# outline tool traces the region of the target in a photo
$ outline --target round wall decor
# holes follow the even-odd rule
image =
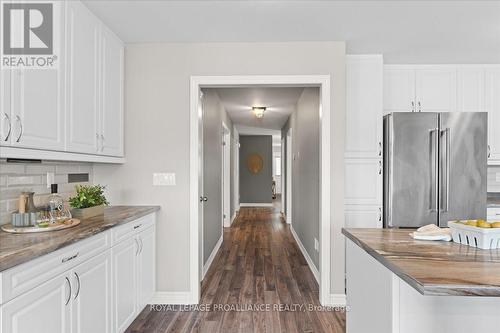
[[[263,168],[263,158],[258,154],[253,153],[255,154],[250,154],[247,159],[247,167],[249,171],[253,174],[258,174]]]

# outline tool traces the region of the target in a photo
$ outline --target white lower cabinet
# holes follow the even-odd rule
[[[72,273],[72,287],[73,291],[72,302],[72,322],[73,328],[72,332],[76,333],[97,332],[108,333],[112,332],[111,309],[111,260],[110,249],[106,252],[75,267]]]
[[[71,298],[69,277],[66,272],[12,300],[5,304],[1,305],[1,328],[3,333],[31,333],[35,332],[40,333],[70,332],[71,327],[70,296]]]
[[[112,229],[90,239],[36,259],[0,273],[0,333],[117,333],[125,331],[140,312],[152,299],[155,288],[155,218],[153,214]],[[22,278],[22,272],[29,273],[36,270],[38,284],[18,294],[13,278]],[[89,253],[88,246],[102,239],[118,239],[115,235],[130,230],[134,230],[125,237],[120,237],[118,242],[110,243],[106,242],[107,248],[89,256],[84,253]],[[39,269],[44,262],[48,268],[44,272]],[[61,256],[68,251],[72,256]],[[54,262],[58,262],[60,267],[54,266]]]
[[[383,228],[382,215],[382,206],[361,206],[351,205],[345,207],[345,228]]]
[[[128,239],[113,247],[112,251],[113,271],[113,288],[114,318],[114,332],[123,332],[130,324],[134,320],[137,310],[136,302],[137,298],[136,294],[137,286],[137,258],[139,246],[135,237]]]

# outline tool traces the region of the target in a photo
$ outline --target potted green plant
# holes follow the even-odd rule
[[[105,187],[101,185],[88,186],[86,185],[77,185],[75,188],[76,192],[76,196],[69,198],[69,203],[72,208],[71,212],[74,217],[82,219],[89,218],[95,216],[104,214],[104,206],[108,205],[109,203],[104,195],[104,191]]]

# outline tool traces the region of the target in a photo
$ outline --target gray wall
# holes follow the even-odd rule
[[[211,89],[203,89],[203,143],[204,173],[203,177],[204,187],[204,194],[209,200],[202,205],[204,210],[203,231],[203,263],[205,264],[213,250],[217,242],[222,236],[222,184],[222,144],[223,139],[222,130],[222,121],[231,131],[232,127],[232,123],[223,107],[215,90]]]
[[[190,158],[189,152],[190,138],[190,77],[196,75],[328,75],[331,79],[331,151],[332,157],[331,174],[332,188],[331,205],[333,210],[331,217],[331,259],[332,293],[344,293],[344,241],[341,231],[344,221],[344,152],[345,120],[345,42],[292,42],[288,43],[186,43],[130,44],[125,47],[125,153],[126,163],[122,165],[94,165],[94,182],[108,184],[109,198],[112,204],[160,205],[162,209],[158,212],[157,233],[157,290],[161,292],[189,292],[189,270],[190,258],[196,255],[189,252]],[[157,187],[152,185],[153,172],[176,172],[176,186]]]
[[[295,157],[292,161],[292,226],[316,267],[319,269],[319,252],[314,249],[314,239],[319,239],[319,212],[320,206],[319,202],[320,180],[320,147],[319,88],[305,88],[297,103],[296,109],[282,129],[282,138],[285,138],[285,162],[287,157],[286,136],[289,128],[292,128],[292,153]],[[282,179],[286,187],[286,169]],[[286,190],[284,188],[285,202],[284,212],[286,212]]]
[[[240,135],[240,203],[272,203],[272,136],[268,135]],[[247,166],[247,159],[252,154],[259,154],[263,159],[263,168],[257,175],[250,172]]]

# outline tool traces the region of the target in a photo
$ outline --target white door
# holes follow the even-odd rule
[[[70,332],[71,328],[70,322],[71,292],[69,278],[63,274],[27,292],[4,304],[0,307],[1,315],[1,332],[10,333],[31,333],[35,332],[40,333]]]
[[[79,1],[67,1],[67,37],[66,41],[68,62],[67,71],[67,99],[67,150],[72,152],[91,153],[98,153],[98,143],[102,142],[98,130],[98,100],[99,48],[100,24],[93,14]]]
[[[459,67],[457,71],[457,110],[464,112],[478,112],[485,111],[485,105],[484,101],[485,93],[485,72],[484,67],[480,66],[476,67],[468,66],[463,67]]]
[[[135,317],[137,306],[137,256],[139,248],[136,236],[122,242],[112,248],[112,292],[113,298],[112,302],[114,310],[113,313],[113,318],[114,324],[112,329],[116,332],[122,332],[131,324]]]
[[[152,298],[155,291],[155,251],[155,227],[153,226],[143,231],[137,236],[140,246],[138,261],[138,267],[137,271],[138,275],[138,311],[140,311],[148,304],[152,301]]]
[[[383,225],[382,220],[382,206],[346,206],[345,211],[345,228],[382,228]]]
[[[382,125],[383,103],[383,61],[381,56],[348,56],[346,66],[346,121],[345,154],[345,158],[381,158],[382,152]]]
[[[230,204],[230,157],[231,138],[229,129],[223,123],[223,142],[222,175],[222,187],[223,199],[222,197],[223,207],[222,211],[223,215],[223,227],[230,227],[231,223]]]
[[[452,112],[456,111],[457,94],[456,87],[456,68],[451,67],[449,68],[443,68],[421,69],[416,70],[416,107],[418,112]]]
[[[488,148],[489,152],[489,163],[500,164],[500,68],[496,68],[492,69],[487,69],[486,74],[486,109],[488,113],[488,122],[489,126],[488,133],[489,138],[488,142],[489,146]]]
[[[1,69],[0,74],[1,74],[0,81],[0,146],[9,146],[12,133],[12,125],[11,102],[11,84],[10,80],[11,76],[11,71],[7,69]]]
[[[73,333],[99,332],[106,333],[112,332],[111,309],[111,257],[110,250],[109,250],[79,265],[71,272],[72,276],[73,295],[72,300],[72,317]]]
[[[384,115],[393,112],[411,112],[416,110],[415,91],[415,70],[406,68],[395,68],[386,66],[384,72],[384,83],[383,87],[384,93],[383,101],[384,107]]]
[[[104,155],[119,156],[123,156],[123,73],[123,43],[108,29],[102,26],[102,62],[101,66],[102,70],[101,87],[101,105],[100,142],[101,140],[100,152]]]
[[[292,144],[293,146],[292,137],[292,130],[291,127],[288,131],[286,139],[286,187],[285,192],[286,190],[286,222],[290,224],[292,223],[292,185],[293,153]]]
[[[21,147],[36,148],[50,150],[64,150],[64,87],[65,89],[62,63],[58,69],[34,69],[16,70],[12,71],[12,118],[13,131],[11,139],[12,145]]]
[[[382,205],[382,177],[382,160],[372,159],[351,159],[345,161],[345,204],[362,205]]]

